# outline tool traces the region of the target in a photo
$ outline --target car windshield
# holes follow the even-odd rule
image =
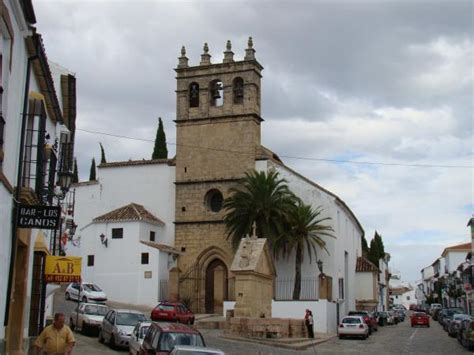
[[[144,315],[139,313],[118,313],[117,316],[116,324],[118,325],[135,326],[138,322],[145,321],[146,319]]]
[[[84,312],[85,314],[94,315],[105,316],[108,311],[108,307],[104,306],[94,305],[87,305],[85,308]]]
[[[357,324],[361,323],[360,319],[358,318],[344,318],[342,322],[342,323],[349,324]]]
[[[469,315],[463,314],[457,314],[453,316],[454,321],[455,320],[459,320],[468,319],[471,317]]]
[[[455,314],[458,314],[463,313],[461,311],[457,310],[445,310],[447,311],[445,313],[446,317],[451,317]]]
[[[413,314],[415,315],[413,316],[418,317],[423,317],[427,315],[424,313],[418,312]]]
[[[83,284],[84,289],[87,291],[91,291],[98,292],[102,291],[97,285],[91,284]]]
[[[162,334],[160,341],[159,350],[166,351],[171,351],[175,345],[188,345],[201,347],[205,346],[203,342],[202,338],[199,334],[183,333],[168,332]]]
[[[174,306],[172,305],[161,304],[157,307],[161,310],[168,311],[172,311],[174,310]]]
[[[368,312],[361,312],[351,311],[350,310],[349,315],[354,315],[367,316],[368,314]]]

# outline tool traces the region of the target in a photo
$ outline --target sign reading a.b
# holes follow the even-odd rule
[[[81,282],[81,274],[82,258],[80,257],[47,256],[46,255],[45,274],[45,282],[60,283]]]

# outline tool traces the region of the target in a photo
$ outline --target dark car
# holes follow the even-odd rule
[[[388,313],[384,311],[380,311],[382,312],[377,312],[376,315],[378,321],[378,325],[381,326],[386,326],[388,323]]]
[[[151,319],[154,321],[161,321],[176,322],[186,324],[194,324],[195,317],[192,311],[188,309],[185,305],[181,303],[165,302],[161,302],[152,310],[151,315]]]
[[[465,347],[469,349],[467,350],[473,351],[474,349],[474,320],[472,317],[471,319],[467,319],[463,320],[460,326],[457,337],[458,341]]]
[[[169,354],[176,345],[187,345],[201,347],[206,347],[205,342],[200,332],[197,330],[185,325],[173,323],[152,323],[147,332],[140,348],[140,355],[156,355]]]
[[[458,307],[454,308],[446,308],[439,312],[438,315],[438,321],[440,325],[441,324],[446,331],[444,319],[446,317],[448,317],[449,320],[455,314],[461,314],[465,312],[460,308],[456,308]]]
[[[449,323],[448,328],[447,326],[448,335],[452,337],[457,337],[459,331],[461,327],[463,320],[470,320],[472,316],[465,314],[455,314]]]
[[[366,311],[351,311],[347,314],[350,316],[361,316],[364,320],[364,322],[368,325],[369,329],[369,334],[372,334],[373,331],[377,331],[378,329],[378,324],[377,320],[375,316],[372,312]]]

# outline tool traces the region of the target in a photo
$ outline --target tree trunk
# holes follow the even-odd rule
[[[301,287],[301,273],[302,255],[302,251],[303,251],[300,244],[298,243],[296,248],[295,267],[295,279],[293,296],[293,300],[298,300],[300,299]]]

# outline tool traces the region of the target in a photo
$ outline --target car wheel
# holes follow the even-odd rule
[[[87,334],[88,328],[87,323],[83,322],[81,330],[82,334],[85,335]]]
[[[343,339],[345,337],[343,335],[339,335],[339,339]]]
[[[83,303],[87,303],[88,301],[86,296],[83,296],[82,301]]]
[[[70,317],[69,326],[72,331],[74,331],[75,327],[73,321],[72,317],[71,319]]]
[[[65,298],[68,302],[71,298],[70,297],[70,295],[67,291],[65,294]]]
[[[116,346],[115,341],[114,335],[112,334],[109,341],[109,346],[111,349],[115,349]]]
[[[99,336],[98,340],[100,343],[104,343],[104,340],[101,329],[99,332]]]

